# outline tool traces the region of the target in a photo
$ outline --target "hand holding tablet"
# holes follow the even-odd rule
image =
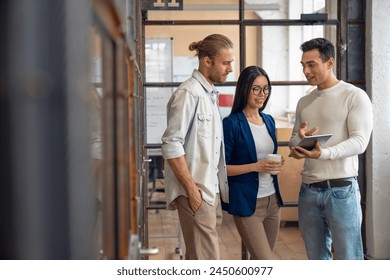
[[[320,141],[319,142],[322,147],[332,136],[332,134],[320,134],[322,135],[318,135],[306,136],[302,139],[298,145],[298,146],[303,148],[307,150],[311,150],[314,148],[315,144],[316,141]]]

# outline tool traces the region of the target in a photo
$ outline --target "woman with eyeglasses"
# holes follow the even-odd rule
[[[267,154],[277,154],[277,144],[275,122],[272,116],[263,112],[271,94],[271,84],[268,75],[261,67],[249,66],[242,71],[238,80],[233,104],[231,112],[223,121],[225,151],[229,190],[229,203],[222,203],[222,209],[233,215],[235,224],[243,242],[250,254],[250,259],[275,259],[273,252],[279,232],[280,218],[280,207],[283,203],[280,193],[276,174],[281,170],[284,163],[284,159],[280,162],[267,160]]]

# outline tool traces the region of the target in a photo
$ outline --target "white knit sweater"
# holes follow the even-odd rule
[[[322,152],[319,159],[305,159],[304,168],[302,172],[302,181],[307,184],[330,179],[351,177],[358,175],[358,155],[364,152],[369,142],[373,124],[372,104],[368,96],[363,90],[348,83],[341,81],[332,87],[324,90],[314,89],[310,94],[301,98],[297,104],[296,115],[296,121],[290,142],[290,147],[295,146],[300,140],[297,130],[303,121],[308,121],[308,130],[317,125],[319,129],[318,134],[325,134],[330,133],[334,135],[329,140],[322,148]]]

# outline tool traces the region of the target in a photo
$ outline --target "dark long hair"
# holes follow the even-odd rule
[[[231,114],[242,111],[247,104],[249,96],[251,93],[254,80],[259,76],[265,76],[267,80],[269,88],[269,93],[263,105],[260,109],[260,111],[263,111],[267,104],[271,94],[271,83],[268,75],[264,69],[260,67],[256,66],[249,66],[242,71],[239,77],[236,88]]]

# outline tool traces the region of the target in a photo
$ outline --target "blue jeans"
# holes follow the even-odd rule
[[[356,178],[349,178],[350,184],[346,186],[336,187],[320,188],[305,184],[302,184],[300,189],[298,206],[299,216],[299,226],[302,233],[305,244],[307,254],[309,259],[317,259],[324,260],[333,258],[331,248],[333,242],[334,258],[340,260],[344,260],[363,259],[363,249],[361,232],[362,216],[359,187]]]

